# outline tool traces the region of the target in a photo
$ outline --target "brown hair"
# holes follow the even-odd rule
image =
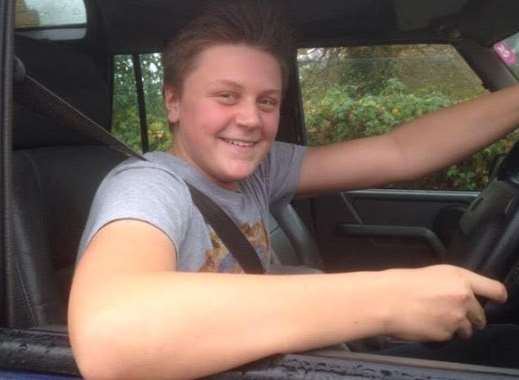
[[[284,90],[287,86],[289,74],[289,60],[294,48],[293,43],[293,33],[281,15],[280,9],[274,7],[263,0],[239,0],[237,1],[221,1],[210,4],[202,14],[194,19],[173,39],[167,42],[163,51],[162,58],[164,73],[164,83],[171,86],[181,93],[183,84],[186,77],[196,66],[196,59],[203,50],[218,44],[245,44],[262,50],[271,54],[279,62],[281,70]]]

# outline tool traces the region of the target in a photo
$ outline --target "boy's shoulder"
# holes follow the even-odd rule
[[[103,194],[110,193],[138,193],[142,191],[164,190],[169,189],[169,193],[173,191],[178,194],[178,190],[188,193],[188,191],[180,171],[173,162],[168,162],[168,158],[169,154],[162,152],[145,153],[144,158],[131,157],[121,162],[110,171],[104,179],[100,187],[99,192]],[[145,192],[140,195],[144,196]]]
[[[144,178],[161,177],[165,179],[172,179],[182,181],[181,170],[179,169],[182,165],[177,162],[180,161],[173,156],[165,152],[150,152],[143,155],[144,159],[137,157],[130,157],[113,167],[104,180],[111,180],[115,179],[119,180],[123,178],[137,178],[135,179]]]

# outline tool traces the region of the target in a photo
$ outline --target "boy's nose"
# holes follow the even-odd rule
[[[259,110],[256,102],[244,102],[239,109],[236,116],[236,123],[241,126],[249,128],[253,128],[257,127],[261,125],[261,118]]]

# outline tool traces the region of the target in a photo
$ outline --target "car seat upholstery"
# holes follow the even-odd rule
[[[12,246],[7,258],[8,283],[7,292],[7,323],[9,327],[24,328],[66,324],[66,306],[78,243],[87,218],[90,205],[98,185],[110,169],[126,158],[124,154],[97,143],[90,138],[35,111],[20,98],[24,94],[15,94],[15,124],[13,133],[12,230]],[[17,36],[16,43],[16,54],[24,64],[28,73],[102,125],[108,125],[110,120],[110,99],[107,85],[97,72],[91,59],[86,55],[45,42]],[[275,211],[277,220],[271,217],[268,224],[273,248],[283,264],[319,266],[316,246],[306,228],[291,206]]]
[[[316,242],[305,224],[291,205],[281,207],[274,206],[271,210],[271,214],[269,223],[269,231],[273,249],[282,264],[289,265],[303,265],[318,269],[322,269],[323,266]]]
[[[29,104],[25,104],[20,93],[15,93],[15,124],[13,129],[11,234],[12,242],[7,259],[7,312],[6,319],[8,326],[22,328],[55,324],[64,324],[66,320],[66,303],[77,246],[88,212],[89,206],[100,181],[112,167],[125,158],[123,154],[100,145],[91,138],[60,124],[46,116],[33,110]],[[106,125],[110,119],[110,98],[107,84],[98,74],[89,56],[47,43],[17,36],[15,43],[16,54],[24,63],[27,72],[101,124]]]
[[[103,126],[111,125],[111,101],[108,83],[101,75],[93,62],[91,57],[86,54],[47,42],[16,35],[15,42],[15,53],[22,61],[28,74],[80,109],[85,114]],[[54,120],[34,112],[27,112],[27,104],[23,112],[16,112],[16,124],[13,138],[15,148],[81,144],[89,143],[86,137],[58,124]],[[19,101],[15,106],[15,111],[19,111]],[[45,129],[39,132],[41,128]]]
[[[16,150],[13,155],[12,230],[13,244],[12,255],[8,261],[10,286],[8,291],[9,299],[9,315],[8,320],[14,327],[27,327],[36,325],[61,324],[65,322],[66,301],[75,259],[75,253],[88,213],[89,206],[99,183],[109,170],[125,157],[121,154],[103,146],[84,145],[79,147],[63,146]]]

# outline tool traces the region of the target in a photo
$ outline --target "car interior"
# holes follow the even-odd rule
[[[6,220],[4,315],[0,338],[0,369],[78,376],[66,335],[66,313],[68,294],[76,260],[77,247],[98,184],[112,168],[128,157],[128,153],[100,138],[97,128],[112,129],[113,57],[117,54],[136,54],[159,51],[164,40],[175,33],[203,5],[203,1],[172,2],[161,0],[142,2],[134,0],[84,0],[88,21],[85,25],[48,28],[25,28],[18,30],[14,37],[13,119],[10,157],[7,162],[10,176],[9,208]],[[487,187],[478,193],[442,194],[398,192],[354,191],[297,200],[286,208],[272,210],[269,229],[273,249],[283,264],[308,266],[329,272],[387,268],[395,266],[418,266],[443,262],[463,266],[505,281],[511,293],[510,301],[502,307],[487,305],[490,320],[496,322],[519,323],[518,269],[519,233],[519,145],[516,145],[499,165]],[[287,13],[298,32],[300,47],[397,43],[441,43],[453,45],[490,91],[512,85],[516,80],[492,50],[493,44],[519,31],[519,3],[508,1],[459,0],[446,2],[422,1],[420,7],[408,0],[328,0],[319,2],[308,0],[286,0]],[[439,378],[454,368],[442,363],[423,365],[423,361],[411,361],[412,365],[402,369],[402,362],[392,358],[378,359],[365,353],[322,354],[308,357],[298,356],[274,360],[239,373],[242,378],[260,373],[267,378],[282,378],[286,375],[274,371],[281,366],[296,373],[304,361],[315,370],[323,361],[338,374],[365,376],[367,368],[373,368],[375,378],[382,378],[387,370],[397,379],[410,373]],[[305,144],[304,120],[297,74],[293,74],[284,104],[279,140]],[[73,106],[69,112],[24,86],[28,76]],[[478,374],[482,376],[519,376],[519,371],[503,369],[481,369],[460,365],[456,373]],[[382,249],[380,256],[367,255],[347,258],[342,252],[351,239],[353,250],[368,242],[372,249]],[[395,239],[406,248],[403,256],[386,256],[380,241]],[[96,124],[88,131],[73,114],[75,108]],[[383,209],[390,223],[370,213],[374,208]],[[85,37],[73,38],[79,29],[85,29]],[[421,220],[415,224],[402,220],[407,217]],[[403,214],[398,208],[403,202],[407,208]],[[408,255],[410,247],[420,253]]]

